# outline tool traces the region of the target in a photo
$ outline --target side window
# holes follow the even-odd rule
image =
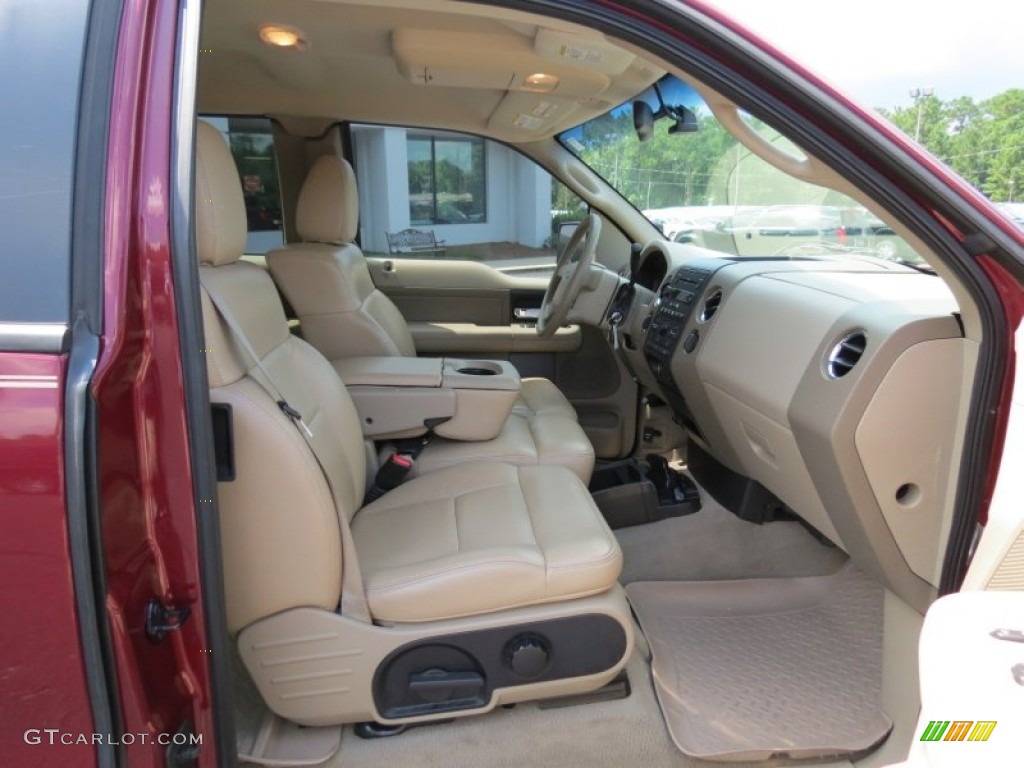
[[[413,226],[442,224],[485,223],[487,219],[486,194],[487,181],[485,144],[483,139],[464,137],[445,137],[409,134],[407,138],[409,218]]]
[[[205,120],[218,129],[228,140],[239,173],[245,202],[248,230],[246,254],[263,254],[283,244],[282,211],[277,161],[274,146],[272,125],[269,119],[249,117],[225,117],[203,116]]]
[[[78,101],[88,4],[55,0],[44,9],[29,2],[6,3],[0,10],[0,89],[6,106],[0,117],[0,233],[0,322],[23,323],[66,323],[69,317],[72,183],[78,113]]]
[[[367,256],[395,255],[404,258],[448,259],[481,261],[502,270],[544,269],[552,266],[561,241],[572,231],[564,224],[579,221],[586,212],[586,204],[535,162],[500,143],[456,133],[355,124],[352,134],[360,201],[360,243]]]

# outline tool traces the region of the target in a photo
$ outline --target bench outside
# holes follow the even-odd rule
[[[443,256],[446,252],[445,241],[438,241],[433,231],[426,231],[413,228],[408,228],[398,232],[386,232],[388,243],[389,253],[393,254],[430,252],[435,256]]]

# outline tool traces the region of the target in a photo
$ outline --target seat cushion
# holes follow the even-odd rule
[[[557,465],[570,469],[585,483],[589,483],[595,460],[594,450],[587,436],[575,419],[557,415],[525,417],[512,413],[497,436],[489,441],[467,442],[435,438],[429,443],[416,462],[416,475],[423,475],[445,468],[478,460],[500,461],[522,466],[537,465]]]
[[[605,592],[615,584],[621,570],[622,556],[617,542],[582,482],[569,470],[556,466],[517,466],[496,462],[473,462],[414,478],[357,512],[351,527],[373,619],[395,623],[435,621],[575,598]]]
[[[565,396],[552,381],[542,378],[524,378],[521,382],[520,396],[511,411],[515,414],[526,417],[537,416],[559,416],[577,421],[577,413]]]

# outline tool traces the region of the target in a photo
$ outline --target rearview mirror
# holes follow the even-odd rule
[[[677,106],[672,109],[673,124],[669,127],[668,132],[671,134],[695,132],[699,131],[699,125],[697,117],[694,111],[685,107]]]
[[[644,142],[650,139],[653,134],[653,129],[655,117],[651,108],[646,102],[638,100],[633,102],[632,108],[634,129],[640,142]]]
[[[641,143],[651,139],[655,122],[668,117],[673,121],[668,130],[670,134],[697,132],[699,128],[699,122],[696,114],[693,110],[681,105],[667,105],[658,86],[654,84],[653,88],[659,103],[659,108],[655,112],[646,101],[637,100],[632,103],[633,122],[636,135]]]

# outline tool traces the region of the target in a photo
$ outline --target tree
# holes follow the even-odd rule
[[[982,191],[992,199],[1001,201],[1010,200],[1013,196],[1015,187],[1024,180],[1024,175],[1018,178],[1024,168],[1024,89],[1011,89],[984,102],[983,108],[989,118],[984,125],[984,143],[988,148],[986,176],[981,185]]]
[[[969,97],[963,96],[944,102],[935,95],[921,97],[921,144],[993,200],[1004,201],[1019,195],[1024,181],[1024,89],[1011,89],[978,104]],[[899,128],[913,137],[917,124],[918,105],[880,111]]]

